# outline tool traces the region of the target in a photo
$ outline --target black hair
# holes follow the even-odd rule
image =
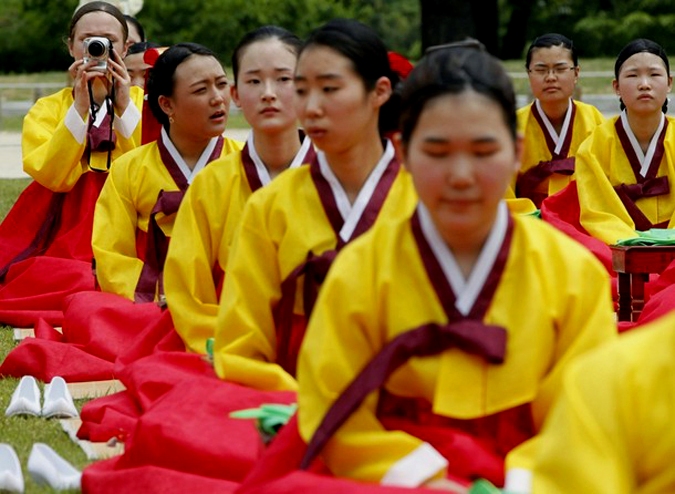
[[[504,121],[515,141],[517,123],[516,116],[516,99],[512,82],[499,60],[480,48],[461,46],[444,46],[427,53],[403,83],[400,91],[401,99],[401,115],[399,128],[403,144],[408,144],[422,112],[429,101],[447,94],[460,94],[470,89],[484,95],[499,104],[502,110]]]
[[[302,41],[296,35],[285,29],[274,25],[267,25],[258,28],[247,33],[243,36],[235,48],[233,52],[231,61],[235,86],[239,73],[239,69],[244,50],[253,43],[269,39],[277,39],[281,42],[297,57],[302,46]]]
[[[572,40],[561,34],[555,33],[547,33],[536,38],[531,44],[527,52],[525,65],[525,69],[529,69],[533,52],[539,48],[562,47],[570,51],[574,67],[578,67],[578,54]]]
[[[146,37],[144,29],[139,21],[134,17],[130,15],[125,14],[123,17],[127,22],[132,24],[136,29],[138,32],[142,42],[146,41]]]
[[[300,53],[314,46],[325,46],[334,50],[351,61],[355,72],[362,80],[367,91],[371,91],[375,88],[377,80],[384,76],[391,81],[392,90],[396,88],[400,80],[399,76],[391,69],[387,49],[384,43],[371,28],[357,21],[349,19],[334,19],[313,31],[305,42]],[[380,109],[379,116],[379,128],[381,135],[395,130],[400,112],[400,106],[397,95],[392,91],[392,96]]]
[[[148,103],[153,114],[158,121],[165,127],[169,128],[169,119],[160,106],[159,101],[159,96],[172,96],[175,84],[175,74],[177,67],[187,59],[194,55],[205,56],[210,56],[218,59],[217,55],[211,50],[197,43],[180,43],[170,47],[159,56],[150,72],[147,85],[147,93]]]
[[[129,46],[127,50],[126,56],[132,55],[140,53],[143,53],[149,49],[161,47],[158,43],[143,41],[144,42],[135,43]]]
[[[615,78],[618,81],[621,68],[628,58],[638,53],[646,52],[656,55],[664,62],[667,76],[670,76],[669,60],[665,51],[660,45],[653,41],[640,38],[642,39],[636,39],[628,43],[621,51],[617,57],[614,68]],[[663,113],[667,113],[668,103],[667,97],[662,108]],[[622,111],[626,108],[623,102],[620,98],[620,108]]]
[[[85,15],[92,12],[104,12],[110,14],[118,20],[122,28],[123,37],[122,41],[126,42],[128,35],[128,27],[124,16],[120,10],[110,3],[103,1],[95,1],[85,4],[75,11],[71,19],[68,31],[68,36],[71,41],[74,36],[76,26],[80,19]]]

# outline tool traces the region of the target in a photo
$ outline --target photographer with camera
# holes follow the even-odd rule
[[[96,1],[85,4],[74,13],[69,28],[67,42],[68,50],[75,60],[68,70],[74,85],[37,101],[24,118],[22,140],[23,168],[34,180],[22,194],[0,227],[0,321],[26,327],[41,316],[58,323],[62,298],[70,293],[94,288],[94,279],[91,272],[91,236],[94,206],[112,161],[140,144],[143,91],[131,85],[129,75],[122,60],[125,54],[128,31],[127,23],[120,11],[108,2]],[[16,310],[16,297],[20,297],[22,310]]]

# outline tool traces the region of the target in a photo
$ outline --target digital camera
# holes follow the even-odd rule
[[[85,63],[95,60],[97,65],[92,66],[89,70],[107,71],[107,62],[112,51],[112,43],[108,38],[102,37],[90,37],[85,39],[84,38],[83,46],[84,54],[83,59]]]

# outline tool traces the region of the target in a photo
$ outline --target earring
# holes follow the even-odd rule
[[[169,116],[169,123],[172,124],[175,122],[174,118],[172,117],[174,116]]]

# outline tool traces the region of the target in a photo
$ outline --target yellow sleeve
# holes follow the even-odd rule
[[[602,265],[585,250],[578,252],[578,245],[568,246],[568,238],[564,243],[549,245],[548,250],[549,259],[574,259],[574,261],[560,264],[542,265],[539,270],[542,274],[549,271],[549,275],[541,274],[542,292],[552,294],[561,294],[551,299],[555,315],[556,338],[551,357],[552,365],[541,382],[536,396],[531,405],[535,428],[540,429],[561,389],[563,376],[571,362],[587,352],[617,339],[617,334],[608,275]],[[531,469],[539,438],[535,436],[510,452],[506,459],[507,470],[513,468]],[[532,243],[536,238],[532,237],[527,240]],[[579,279],[583,279],[583,284],[579,284]]]
[[[138,221],[138,215],[133,192],[134,182],[130,176],[131,165],[138,163],[126,157],[122,160],[114,163],[96,204],[93,223],[92,246],[96,263],[97,280],[103,291],[117,294],[134,301],[134,292],[144,263],[138,258],[136,248],[136,233]]]
[[[141,145],[141,139],[142,135],[141,128],[141,122],[140,120],[133,133],[127,138],[124,137],[121,132],[116,131],[117,137],[116,149],[113,158],[115,158]],[[142,89],[133,85],[130,89],[130,105],[132,104],[136,106],[142,119],[142,113],[144,93]]]
[[[88,166],[83,157],[85,149],[85,142],[79,144],[65,124],[65,116],[69,106],[61,97],[61,92],[57,94],[39,99],[29,111],[23,121],[22,140],[23,170],[39,183],[47,188],[56,192],[67,192],[73,187],[81,175],[87,171]]]
[[[164,268],[164,286],[168,305],[177,331],[190,351],[206,354],[206,340],[214,336],[218,309],[217,289],[214,282],[213,270],[217,262],[218,251],[215,247],[219,242],[217,225],[222,224],[223,218],[213,216],[226,216],[226,212],[219,204],[228,200],[226,191],[222,191],[221,197],[214,196],[204,185],[209,185],[198,176],[193,184],[188,188],[175,219],[172,235]],[[200,173],[209,173],[209,168]],[[208,166],[218,166],[214,163]]]
[[[576,157],[576,176],[580,207],[580,219],[581,223],[588,233],[609,245],[615,244],[619,239],[633,238],[637,236],[634,223],[612,186],[604,169],[609,169],[611,161],[618,158],[614,154],[613,143],[606,137],[613,123],[609,122],[597,128],[580,147]]]
[[[382,306],[377,288],[371,276],[375,268],[368,262],[374,262],[372,258],[353,248],[367,239],[362,238],[344,249],[337,258],[321,290],[300,352],[298,373],[299,431],[304,440],[309,441],[329,408],[345,388],[377,353],[386,340],[386,335],[380,333],[377,308]],[[419,439],[401,431],[386,431],[376,416],[378,393],[374,391],[336,433],[323,450],[322,457],[335,475],[364,481],[416,486],[445,471],[445,462],[435,450]],[[397,467],[403,459],[421,459],[425,451],[432,456],[423,467],[415,460],[413,470]]]
[[[621,391],[621,383],[617,381],[616,360],[599,360],[593,355],[594,359],[575,362],[565,377],[561,398],[554,408],[540,437],[534,469],[532,492],[540,492],[548,494],[586,492],[625,494],[635,492],[631,455],[625,433],[630,424],[623,423],[625,410],[621,402],[633,398],[627,390]]]
[[[264,203],[260,200],[263,196],[256,194],[246,204],[241,221],[241,227],[233,244],[226,270],[226,275],[217,317],[214,350],[214,363],[217,374],[223,379],[266,390],[297,390],[296,380],[276,363],[276,333],[273,315],[273,310],[280,298],[281,286],[280,264],[278,247],[270,236],[267,221],[267,211]]]
[[[45,187],[56,192],[66,192],[71,190],[81,175],[88,172],[88,163],[85,154],[86,140],[79,144],[65,124],[65,116],[72,104],[71,89],[67,88],[56,94],[39,99],[24,118],[22,136],[22,150],[24,171]],[[117,143],[112,155],[113,160],[130,150],[140,145],[141,135],[140,121],[135,130],[129,138],[124,138],[121,133],[116,131]],[[130,93],[131,101],[140,111],[142,107],[143,93],[140,89],[134,87]],[[105,169],[107,158],[107,152],[92,153],[91,160],[97,162],[97,168]]]

